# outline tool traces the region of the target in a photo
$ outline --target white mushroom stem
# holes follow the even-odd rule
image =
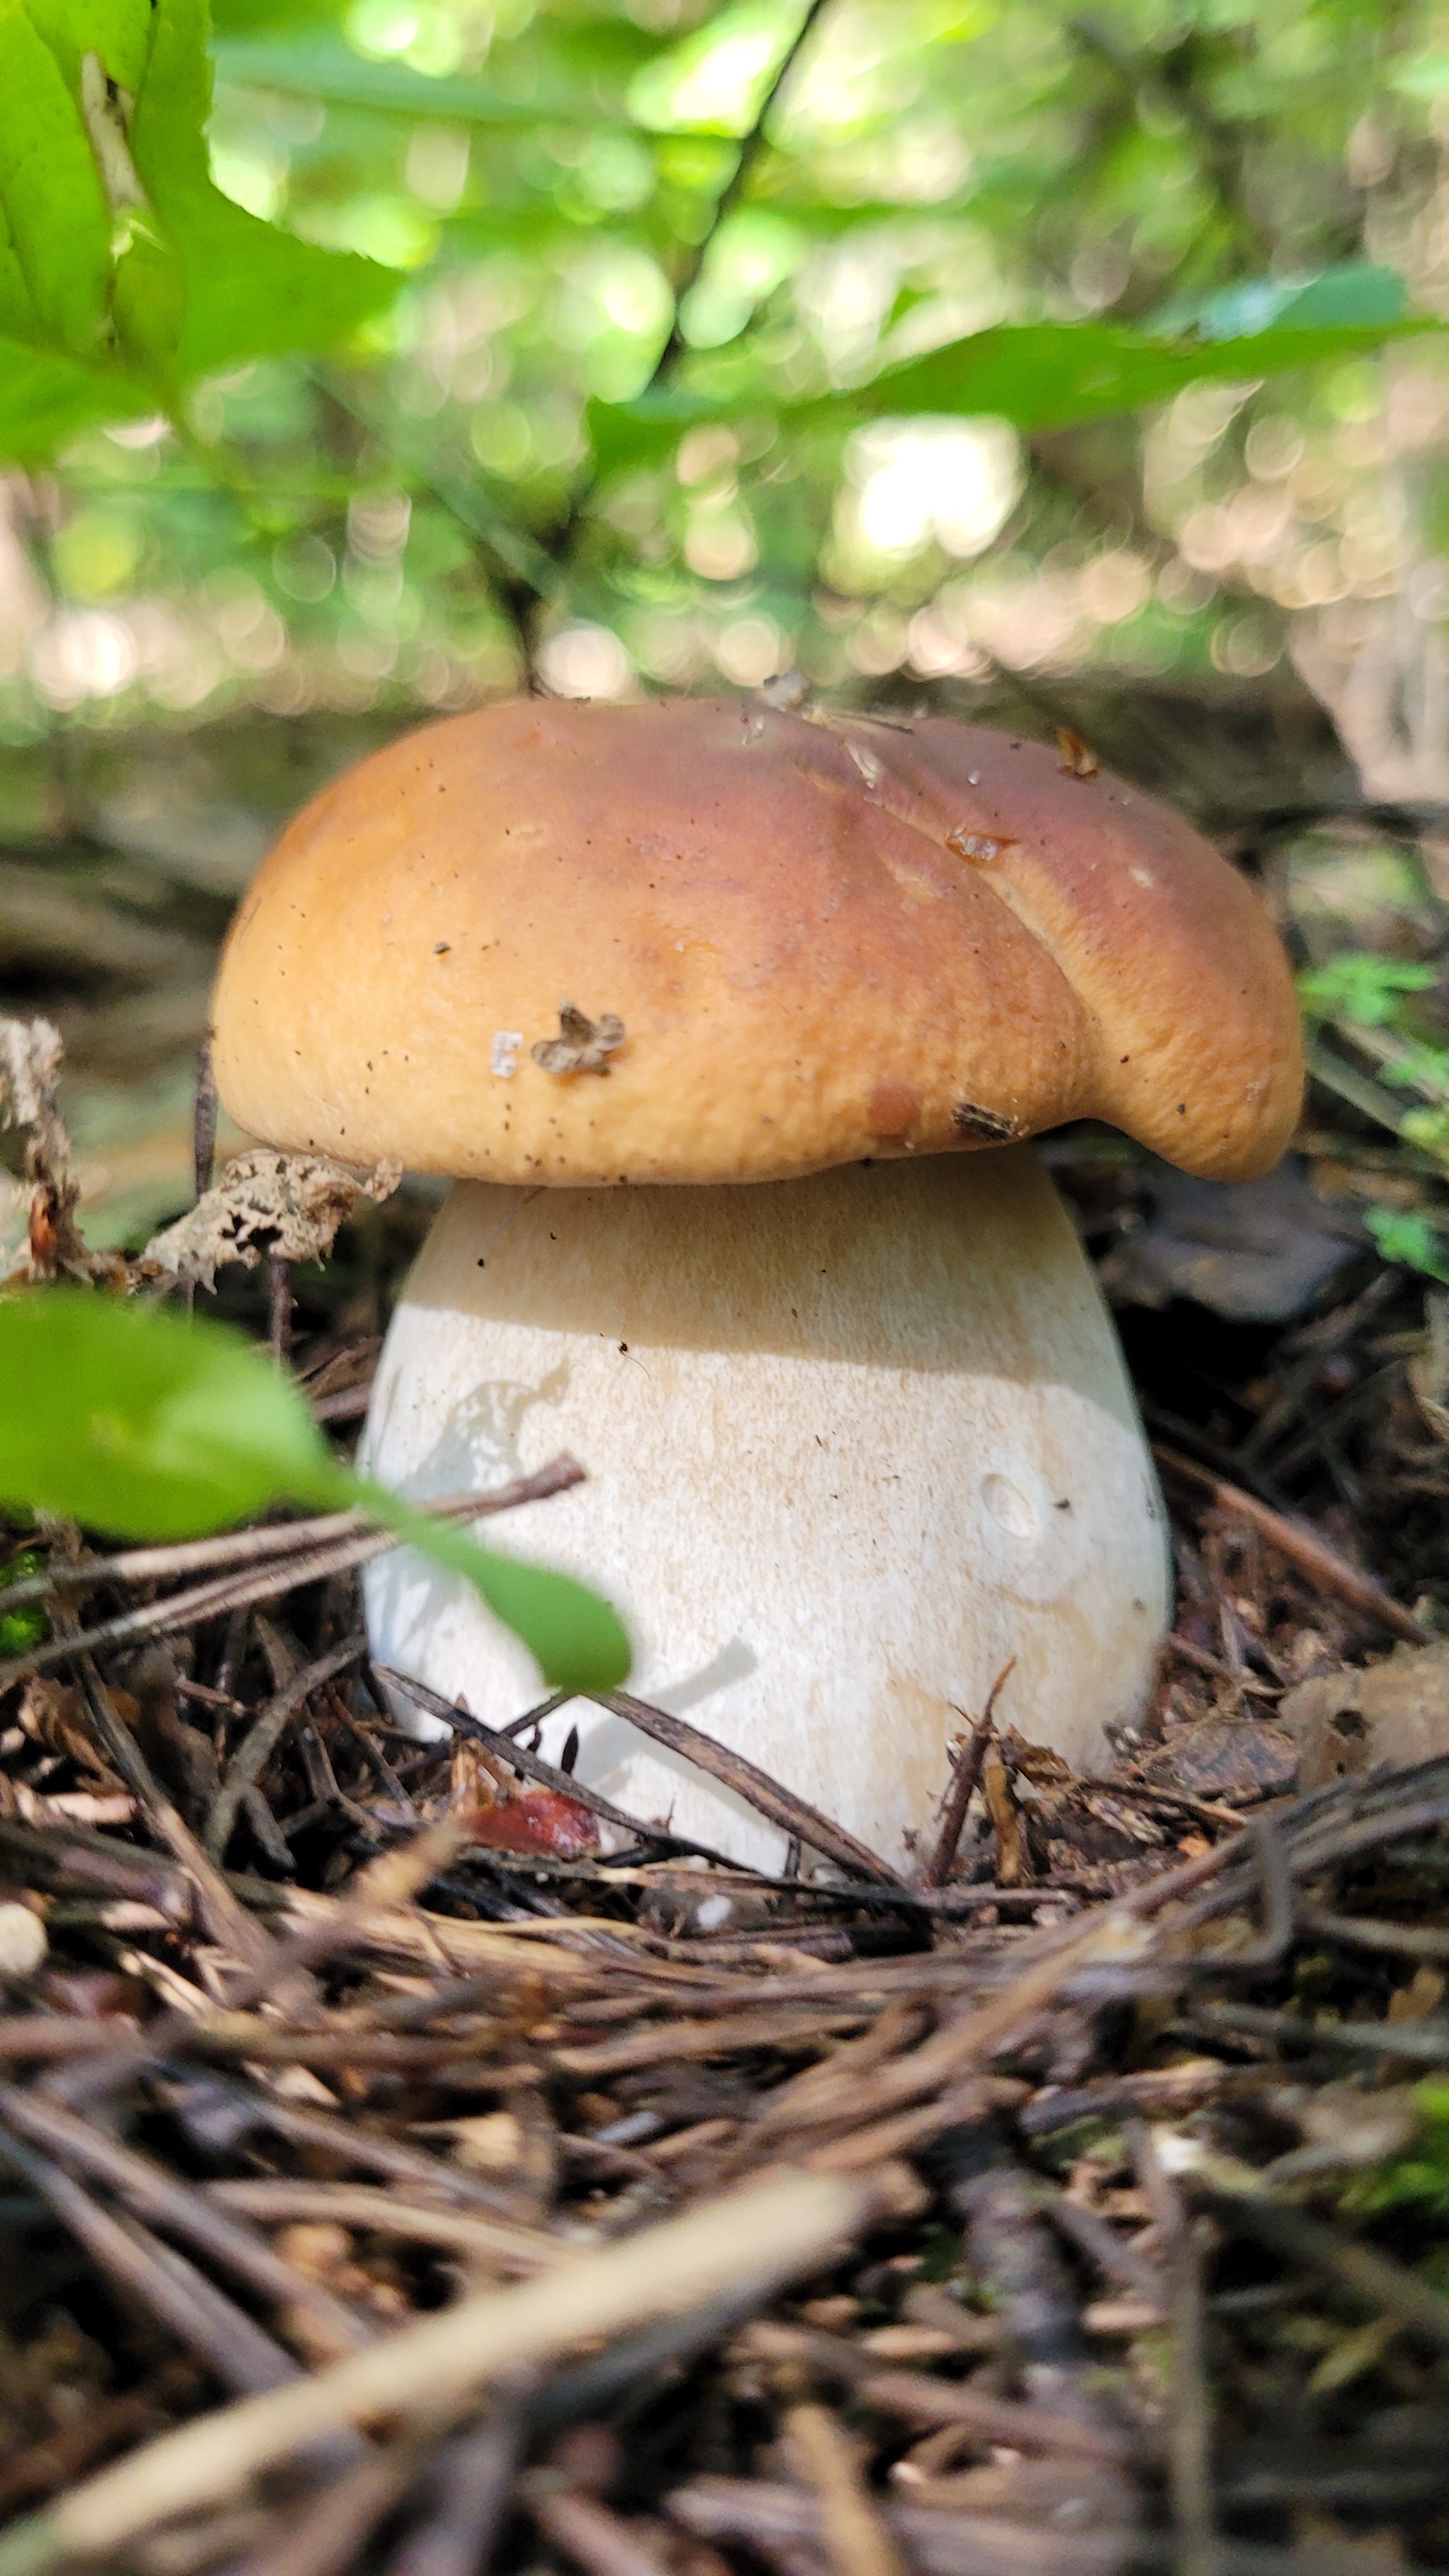
[[[896,1865],[929,1838],[949,1777],[949,1748],[1012,1657],[1001,1720],[1087,1769],[1100,1765],[1105,1729],[1141,1713],[1168,1615],[1168,1560],[1160,1496],[1112,1324],[1064,1210],[1030,1149],[835,1169],[804,1180],[747,1186],[539,1191],[460,1183],[443,1206],[390,1327],[367,1424],[368,1470],[417,1499],[502,1483],[567,1447],[586,1464],[587,1483],[489,1529],[490,1542],[573,1571],[606,1591],[628,1620],[637,1653],[631,1690],[734,1747]],[[501,1725],[540,1697],[532,1660],[459,1581],[400,1551],[367,1570],[367,1617],[376,1656]],[[576,1702],[548,1721],[541,1750],[553,1760],[577,1724],[577,1775],[622,1808],[769,1871],[785,1861],[785,1836],[732,1794],[607,1710]]]

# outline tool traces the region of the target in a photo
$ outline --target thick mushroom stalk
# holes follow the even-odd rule
[[[1026,1148],[911,1165],[858,1165],[759,1186],[545,1191],[460,1183],[444,1205],[392,1323],[368,1419],[369,1469],[417,1498],[490,1486],[568,1447],[587,1465],[586,1485],[510,1518],[506,1543],[596,1582],[624,1609],[637,1645],[633,1690],[753,1760],[892,1863],[905,1866],[949,1782],[949,1744],[1014,1657],[1003,1715],[1086,1768],[1101,1762],[1104,1730],[1141,1712],[1168,1613],[1168,1561],[1156,1482],[1109,1317],[1065,1214],[1033,1154]],[[366,1607],[375,1654],[497,1725],[519,1716],[538,1696],[529,1657],[460,1583],[404,1551],[369,1569]],[[785,1862],[785,1837],[733,1794],[604,1709],[575,1703],[549,1721],[542,1750],[556,1758],[569,1727],[579,1727],[578,1776],[630,1813],[772,1872]]]

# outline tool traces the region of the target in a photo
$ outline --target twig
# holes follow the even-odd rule
[[[286,1257],[274,1250],[268,1256],[269,1326],[268,1344],[274,1361],[279,1368],[285,1365],[290,1355],[292,1336],[291,1266]]]
[[[800,2470],[820,2501],[820,2540],[836,2576],[904,2576],[907,2563],[889,2526],[866,2487],[858,2461],[836,2417],[824,2404],[801,2393],[785,2409],[781,2427]]]
[[[944,1887],[953,1867],[969,1804],[978,1782],[993,1723],[996,1701],[1017,1660],[1013,1655],[1002,1668],[990,1688],[983,1713],[960,1748],[944,1805],[936,1845],[923,1876],[923,1886],[930,1888]]]
[[[519,2484],[520,2497],[543,2536],[585,2571],[585,2576],[667,2576],[668,2561],[659,2551],[596,2498],[570,2487],[563,2478],[546,2470],[531,2471]]]
[[[696,1854],[730,1869],[733,1864],[709,1846],[652,1827],[615,1806],[584,1783],[525,1749],[512,1734],[492,1727],[412,1677],[388,1666],[376,1666],[380,1680],[403,1694],[419,1708],[502,1757],[523,1776],[554,1789],[630,1835],[673,1854]]]
[[[519,2404],[503,2401],[483,2424],[444,2446],[429,2482],[430,2512],[393,2558],[390,2576],[484,2576],[491,2559],[494,2542],[507,2509],[513,2475],[523,2446],[524,2420]]]
[[[905,2370],[875,2372],[859,2380],[858,2393],[862,2401],[922,2426],[958,2425],[978,2436],[983,2443],[1127,2466],[1140,2451],[1140,2440],[1113,2426],[1050,2411],[1039,2405],[1018,2403],[979,2391],[969,2382],[959,2383]]]
[[[409,2201],[394,2188],[386,2191],[362,2184],[269,2177],[218,2181],[205,2186],[207,2200],[264,2222],[319,2221],[391,2236],[472,2257],[503,2272],[527,2275],[565,2261],[573,2250],[566,2239],[556,2239],[501,2218]]]
[[[1217,2553],[1212,2491],[1211,2435],[1212,2417],[1206,2356],[1203,2293],[1198,2249],[1182,2201],[1160,2155],[1150,2127],[1138,2121],[1128,2129],[1136,2169],[1166,2255],[1172,2337],[1168,2433],[1168,2481],[1175,2535],[1177,2576],[1216,2576]]]
[[[213,1803],[206,1830],[206,1848],[218,1860],[225,1854],[244,1795],[255,1785],[290,1722],[313,1692],[359,1659],[367,1644],[360,1631],[308,1665],[277,1692],[258,1716],[233,1757]]]
[[[1218,1508],[1247,1520],[1321,1590],[1340,1598],[1399,1637],[1420,1646],[1436,1643],[1433,1633],[1370,1575],[1351,1565],[1319,1533],[1281,1514],[1240,1487],[1162,1443],[1153,1443],[1154,1454],[1165,1468],[1207,1493]]]
[[[1151,2564],[1158,2554],[1131,2529],[1045,2532],[1020,2522],[888,2502],[883,2508],[885,2520],[922,2576],[1114,2576],[1143,2558]],[[822,2510],[818,2499],[799,2487],[751,2479],[699,2476],[667,2497],[666,2510],[686,2530],[704,2539],[740,2541],[789,2566],[802,2564],[795,2552],[805,2547],[816,2564],[822,2536]],[[1284,2576],[1288,2576],[1288,2553],[1283,2554]]]
[[[270,2301],[305,2312],[318,2335],[335,2353],[355,2349],[370,2339],[369,2332],[350,2310],[302,2271],[282,2259],[267,2242],[205,2194],[171,2176],[149,2158],[43,2096],[10,2087],[0,2090],[0,2113],[9,2128],[54,2157],[111,2186],[147,2221],[181,2236]]]
[[[1449,1960],[1449,1930],[1416,1925],[1400,1925],[1363,1917],[1348,1917],[1308,1903],[1298,1906],[1298,1920],[1303,1929],[1325,1939],[1374,1952],[1435,1961]]]
[[[301,2378],[300,2366],[238,2306],[210,2283],[186,2258],[158,2241],[143,2225],[114,2216],[51,2160],[35,2154],[11,2136],[3,2138],[0,2152],[46,2200],[98,2267],[155,2316],[193,2353],[222,2385],[249,2395],[293,2388]]]
[[[741,1754],[711,1738],[684,1719],[658,1709],[621,1691],[601,1697],[599,1702],[736,1793],[764,1817],[838,1865],[876,1880],[891,1881],[899,1876],[885,1861]]]
[[[643,389],[652,392],[670,371],[685,345],[682,326],[682,307],[699,279],[712,246],[746,189],[764,144],[767,119],[827,1],[809,0],[796,33],[758,106],[752,125],[741,142],[734,168],[713,209],[706,229],[687,261],[682,275],[674,284],[675,310],[670,332]]]
[[[67,2557],[116,2552],[156,2522],[222,2501],[256,2475],[316,2439],[384,2412],[403,2418],[456,2405],[506,2372],[546,2362],[590,2339],[619,2335],[651,2318],[677,2316],[728,2288],[751,2284],[758,2298],[809,2272],[900,2201],[897,2177],[847,2181],[790,2175],[704,2205],[517,2288],[464,2300],[297,2384],[256,2397],[167,2434],[63,2495],[47,2512],[12,2526],[0,2543],[0,2576],[38,2576]]]
[[[218,1093],[214,1071],[212,1041],[208,1033],[197,1053],[193,1110],[193,1177],[195,1199],[200,1200],[212,1186],[215,1162],[218,1110]]]
[[[66,1638],[59,1638],[0,1664],[0,1690],[16,1680],[63,1663],[71,1654],[181,1630],[349,1571],[404,1543],[395,1533],[368,1526],[335,1542],[292,1551],[258,1545],[246,1551],[242,1562],[281,1557],[285,1560],[249,1574],[230,1574],[186,1593],[179,1593]],[[571,1459],[564,1457],[492,1494],[458,1497],[419,1507],[433,1517],[464,1521],[487,1517],[568,1489],[583,1480],[584,1470]],[[260,1540],[269,1533],[240,1533],[241,1538]],[[222,1544],[196,1541],[197,1548]]]
[[[168,1847],[195,1887],[198,1905],[211,1936],[236,1958],[252,1968],[267,1970],[274,1960],[273,1944],[265,1930],[239,1903],[211,1859],[153,1775],[132,1732],[120,1718],[89,1654],[78,1654],[82,1683],[91,1718],[111,1763],[143,1807],[155,1836]]]

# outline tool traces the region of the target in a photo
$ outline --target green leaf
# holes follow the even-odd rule
[[[336,1474],[329,1453],[296,1390],[238,1335],[206,1320],[189,1325],[182,1319],[77,1289],[15,1294],[0,1303],[0,1379],[7,1393],[0,1419],[0,1496],[129,1537],[168,1540],[222,1528],[286,1496],[329,1505],[337,1500]]]
[[[1175,302],[1155,317],[1154,329],[1170,337],[1192,332],[1208,340],[1253,336],[1275,327],[1307,328],[1380,327],[1397,325],[1408,312],[1405,283],[1397,271],[1376,263],[1348,262],[1306,279],[1248,279],[1201,299]]]
[[[187,309],[178,356],[180,374],[191,379],[252,359],[297,350],[323,352],[351,339],[361,325],[394,299],[401,282],[397,274],[368,259],[307,244],[255,218],[212,188],[172,202],[167,210],[187,277]]]
[[[1449,1266],[1435,1222],[1423,1211],[1407,1211],[1379,1205],[1364,1209],[1364,1221],[1385,1262],[1414,1270],[1449,1285]]]
[[[802,0],[737,0],[640,70],[629,87],[629,108],[637,123],[657,131],[700,132],[742,137],[751,130],[761,105],[799,33],[804,13]]]
[[[590,405],[590,430],[600,471],[632,470],[666,457],[688,426],[771,410],[786,425],[851,425],[867,417],[995,414],[1029,434],[1070,427],[1165,400],[1191,384],[1204,381],[1250,382],[1351,354],[1368,353],[1390,340],[1439,328],[1433,320],[1415,317],[1306,327],[1284,324],[1227,339],[1174,341],[1124,326],[1083,322],[1006,325],[980,332],[885,370],[867,384],[796,402],[772,403],[760,387],[724,399],[663,389],[626,403]]]
[[[117,368],[87,367],[62,357],[47,357],[0,338],[0,456],[25,465],[43,463],[85,430],[153,414],[158,408],[156,388]]]
[[[612,1606],[574,1578],[485,1551],[461,1533],[430,1520],[386,1490],[363,1481],[356,1497],[372,1515],[443,1565],[469,1579],[497,1616],[530,1644],[551,1687],[589,1692],[617,1689],[627,1677],[632,1658],[627,1633]]]
[[[57,1514],[126,1538],[168,1541],[221,1529],[282,1500],[328,1509],[356,1505],[445,1566],[464,1575],[533,1653],[552,1688],[605,1690],[616,1687],[630,1667],[628,1640],[613,1608],[570,1577],[502,1558],[350,1473],[335,1460],[295,1384],[231,1327],[59,1287],[0,1298],[0,1501]]]
[[[512,99],[479,77],[465,74],[431,76],[400,62],[376,62],[360,57],[341,39],[313,36],[291,42],[222,37],[212,49],[217,78],[223,82],[387,114],[534,131],[542,119],[587,123],[592,130],[601,124],[597,103],[586,98],[552,99],[533,93],[525,100]]]
[[[104,320],[110,261],[110,213],[97,164],[80,113],[57,60],[20,0],[0,0],[0,203],[8,255],[0,263],[0,330],[20,339],[84,354],[98,342]]]
[[[96,53],[109,79],[134,96],[144,77],[152,34],[153,13],[149,0],[24,0],[27,14],[57,60],[71,97],[79,97],[80,61],[86,52]]]
[[[185,317],[175,358],[180,375],[191,379],[250,359],[296,349],[323,350],[339,345],[395,295],[400,280],[374,261],[309,245],[253,216],[222,195],[211,182],[204,134],[211,110],[212,71],[206,48],[206,0],[160,0],[147,76],[137,103],[129,137],[137,169],[178,252],[184,277]]]
[[[249,215],[212,184],[205,136],[212,102],[206,0],[0,0],[0,457],[40,464],[81,430],[175,405],[186,383],[249,359],[342,345],[398,291],[399,279],[375,263],[308,244]],[[94,56],[121,97],[106,109],[113,130],[98,140],[88,131],[83,80],[86,56]],[[135,94],[128,129],[124,103]]]
[[[1170,342],[1121,326],[1088,322],[1005,326],[977,334],[886,371],[847,398],[856,409],[875,416],[940,412],[997,414],[1028,433],[1066,427],[1165,400],[1190,384],[1205,381],[1248,382],[1376,348],[1386,340],[1439,327],[1428,319],[1301,329],[1285,326],[1212,342]],[[818,417],[831,407],[829,398],[791,409],[793,418]]]
[[[1300,996],[1311,1016],[1339,1016],[1359,1026],[1385,1026],[1397,1018],[1403,995],[1433,989],[1440,979],[1435,965],[1399,960],[1371,952],[1343,951],[1321,966],[1304,971],[1297,980]]]
[[[0,1613],[0,1657],[8,1658],[25,1652],[46,1640],[51,1632],[49,1618],[40,1602],[30,1602]],[[36,1550],[23,1550],[0,1569],[0,1591],[45,1571],[45,1558]]]

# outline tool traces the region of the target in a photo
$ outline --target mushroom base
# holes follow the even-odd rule
[[[388,1332],[365,1432],[367,1470],[418,1500],[500,1484],[569,1449],[589,1470],[585,1485],[485,1527],[488,1543],[571,1570],[606,1592],[626,1616],[636,1648],[631,1690],[740,1751],[898,1867],[928,1838],[949,1776],[949,1748],[1010,1658],[1000,1720],[1086,1769],[1101,1765],[1105,1729],[1141,1713],[1170,1609],[1165,1517],[1113,1325],[1064,1210],[1030,1149],[840,1168],[802,1180],[741,1187],[534,1191],[460,1183],[441,1209]],[[533,1661],[463,1584],[404,1550],[375,1561],[364,1578],[373,1652],[497,1725],[517,1717],[541,1696]],[[541,1750],[555,1760],[572,1725],[580,1731],[576,1775],[625,1810],[770,1872],[785,1862],[786,1838],[734,1795],[606,1710],[576,1701],[546,1722]]]

